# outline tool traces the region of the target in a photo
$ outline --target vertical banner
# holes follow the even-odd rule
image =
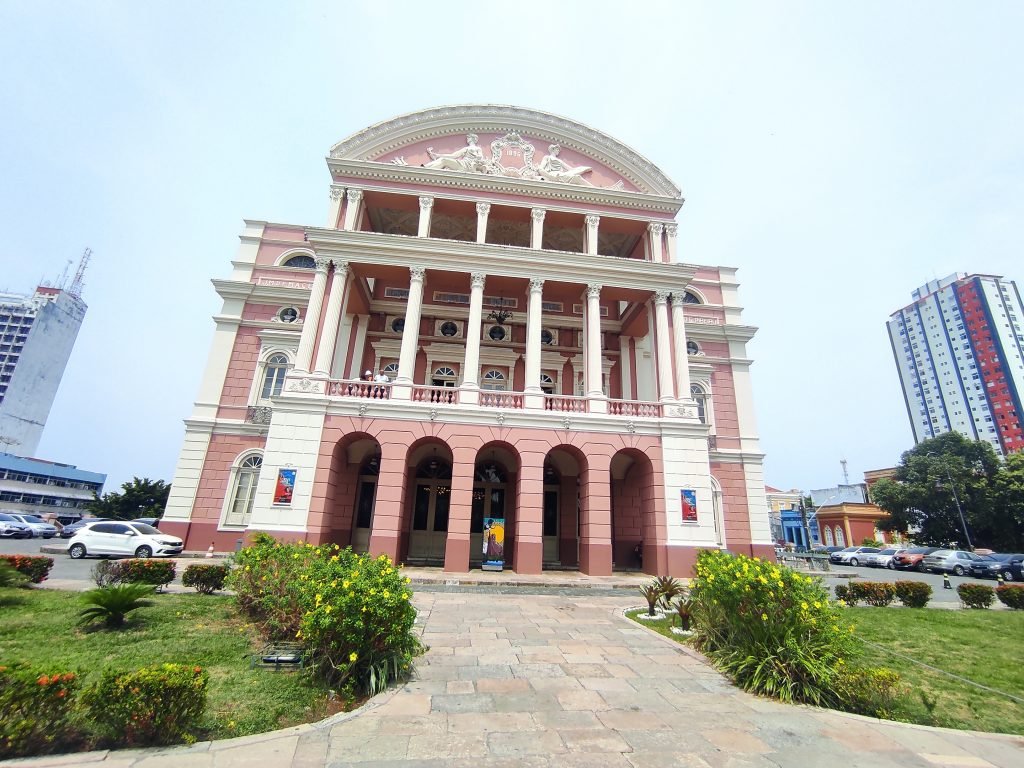
[[[292,501],[297,470],[293,469],[279,469],[274,494],[273,504],[278,505],[290,505]]]
[[[482,570],[502,571],[504,561],[504,518],[485,518],[483,522],[483,559]]]
[[[681,495],[682,517],[682,522],[698,522],[696,494],[694,490],[690,489],[681,489]]]

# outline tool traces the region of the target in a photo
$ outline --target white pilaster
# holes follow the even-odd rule
[[[527,397],[526,407],[543,407],[543,392],[540,386],[541,360],[542,293],[544,283],[543,279],[533,278],[529,282],[525,371],[525,394],[537,396],[533,398]]]
[[[345,188],[341,186],[333,184],[330,186],[329,201],[329,206],[326,227],[333,230],[338,225]]]
[[[344,216],[343,229],[347,231],[353,231],[357,225],[363,194],[362,190],[356,189],[348,189],[346,194],[347,202]]]
[[[313,351],[318,331],[318,325],[326,286],[328,269],[331,263],[329,259],[323,258],[317,258],[315,275],[306,312],[304,318],[294,371],[306,373],[310,372]]]
[[[654,295],[657,358],[656,362],[659,388],[659,400],[663,402],[672,402],[675,398],[673,383],[673,377],[667,303],[669,294],[665,291],[657,291]]]
[[[357,315],[358,324],[356,328],[356,334],[353,346],[353,352],[352,357],[349,363],[349,378],[354,379],[362,378],[362,363],[369,317],[368,315]]]
[[[478,403],[479,391],[480,351],[482,327],[482,304],[486,275],[480,272],[473,272],[471,276],[471,288],[469,312],[466,329],[466,347],[462,375],[462,380],[460,400],[467,403]]]
[[[400,351],[399,368],[395,383],[401,386],[393,390],[392,395],[397,399],[408,399],[411,395],[410,387],[413,383],[416,356],[418,351],[419,332],[425,275],[425,268],[421,266],[410,267],[410,286],[406,309],[405,320]]]
[[[328,299],[323,328],[317,353],[314,371],[318,374],[330,376],[339,328],[343,300],[346,292],[349,271],[348,263],[336,262],[334,266],[334,273]]]
[[[173,477],[171,489],[163,516],[163,520],[189,521],[210,442],[212,427],[200,427],[187,424],[183,445]]]
[[[662,236],[664,229],[664,224],[657,222],[650,222],[648,226],[649,239],[651,251],[651,261],[659,263],[664,261],[663,255]]]
[[[623,399],[633,399],[632,392],[633,371],[632,360],[629,351],[630,337],[620,335],[619,339],[620,347],[620,352],[619,363],[621,390]]]
[[[681,291],[672,295],[672,319],[675,360],[676,386],[677,400],[689,400],[691,396],[691,390],[684,311],[684,292]]]
[[[598,413],[603,413],[607,411],[607,400],[603,388],[601,342],[600,300],[601,284],[588,284],[586,291],[587,297],[587,335],[586,358],[587,380],[587,396],[590,401],[590,411]]]
[[[486,237],[488,218],[491,207],[491,203],[481,202],[476,203],[477,219],[477,243],[486,243]]]
[[[669,263],[677,263],[678,259],[677,248],[677,237],[678,225],[674,222],[665,223],[665,228],[667,247],[667,257],[666,261]]]
[[[546,209],[534,208],[531,211],[531,248],[536,249],[541,249],[543,241],[543,225],[546,213]]]
[[[429,237],[432,212],[434,202],[434,198],[429,196],[420,196],[419,199],[420,212],[418,224],[418,237]]]
[[[588,215],[585,217],[586,231],[586,253],[592,255],[597,255],[598,251],[598,230],[600,217],[596,215]]]

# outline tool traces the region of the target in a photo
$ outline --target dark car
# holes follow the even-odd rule
[[[913,547],[893,557],[893,562],[896,569],[903,570],[914,570],[922,572],[925,570],[923,562],[925,556],[931,554],[939,549],[938,547]]]
[[[982,563],[972,563],[971,575],[983,578],[997,578],[1000,574],[1005,581],[1024,581],[1024,554],[1019,553],[1000,554],[996,553],[988,556],[982,556]],[[984,565],[984,571],[976,567]]]
[[[90,523],[105,521],[108,519],[102,518],[82,518],[68,525],[65,525],[60,532],[60,537],[67,539],[71,538],[77,533],[86,525]]]
[[[841,551],[845,547],[835,546],[816,546],[810,551],[814,554],[832,555],[830,553]]]
[[[1005,554],[994,553],[987,555],[978,555],[976,560],[971,561],[969,568],[969,572],[971,576],[979,578],[988,578],[995,579],[1001,572],[1004,564],[1004,560],[1009,558],[1013,555]]]

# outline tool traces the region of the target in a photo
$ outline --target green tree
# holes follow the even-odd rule
[[[881,529],[903,533],[909,532],[917,543],[936,546],[955,543],[959,546],[967,546],[960,512],[964,516],[974,546],[992,546],[1002,539],[996,524],[994,484],[1001,470],[1000,459],[989,443],[970,440],[954,431],[923,441],[904,453],[892,480],[881,480],[872,487],[872,496],[876,504],[891,516],[878,522]]]
[[[990,519],[986,521],[986,527],[992,531],[993,547],[1008,552],[1024,552],[1024,453],[1016,453],[1007,456],[994,484],[994,503],[992,507]]]
[[[134,477],[131,482],[126,482],[121,485],[122,492],[110,492],[97,497],[87,506],[90,512],[100,517],[129,520],[141,517],[162,517],[170,491],[170,486],[161,480],[154,481],[147,478]]]

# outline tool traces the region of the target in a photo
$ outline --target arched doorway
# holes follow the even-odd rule
[[[483,539],[484,519],[507,520],[506,513],[508,505],[508,474],[504,465],[496,460],[485,460],[477,463],[474,473],[474,482],[472,499],[471,520],[470,558],[471,564],[479,564],[483,559],[484,550]],[[506,550],[505,558],[509,558],[512,550]],[[505,547],[510,543],[506,538]]]
[[[579,567],[579,548],[581,504],[580,489],[581,477],[587,465],[586,458],[577,448],[570,446],[559,446],[549,451],[544,461],[543,564],[544,569]]]
[[[366,457],[360,465],[356,493],[354,517],[354,524],[351,544],[354,551],[360,553],[368,552],[380,464],[380,454],[377,452]]]
[[[648,457],[641,451],[631,449],[617,452],[610,462],[612,542],[613,569],[618,570],[640,570],[650,573],[656,573],[658,536],[654,503],[655,494],[653,465]]]
[[[364,433],[350,433],[342,438],[336,445],[332,459],[322,522],[324,533],[321,540],[344,546],[351,546],[358,551],[367,551],[376,498],[377,476],[379,472],[381,449],[376,439]]]
[[[448,528],[451,494],[452,465],[446,458],[432,455],[421,459],[416,466],[413,482],[408,551],[408,561],[430,565],[443,565]]]

